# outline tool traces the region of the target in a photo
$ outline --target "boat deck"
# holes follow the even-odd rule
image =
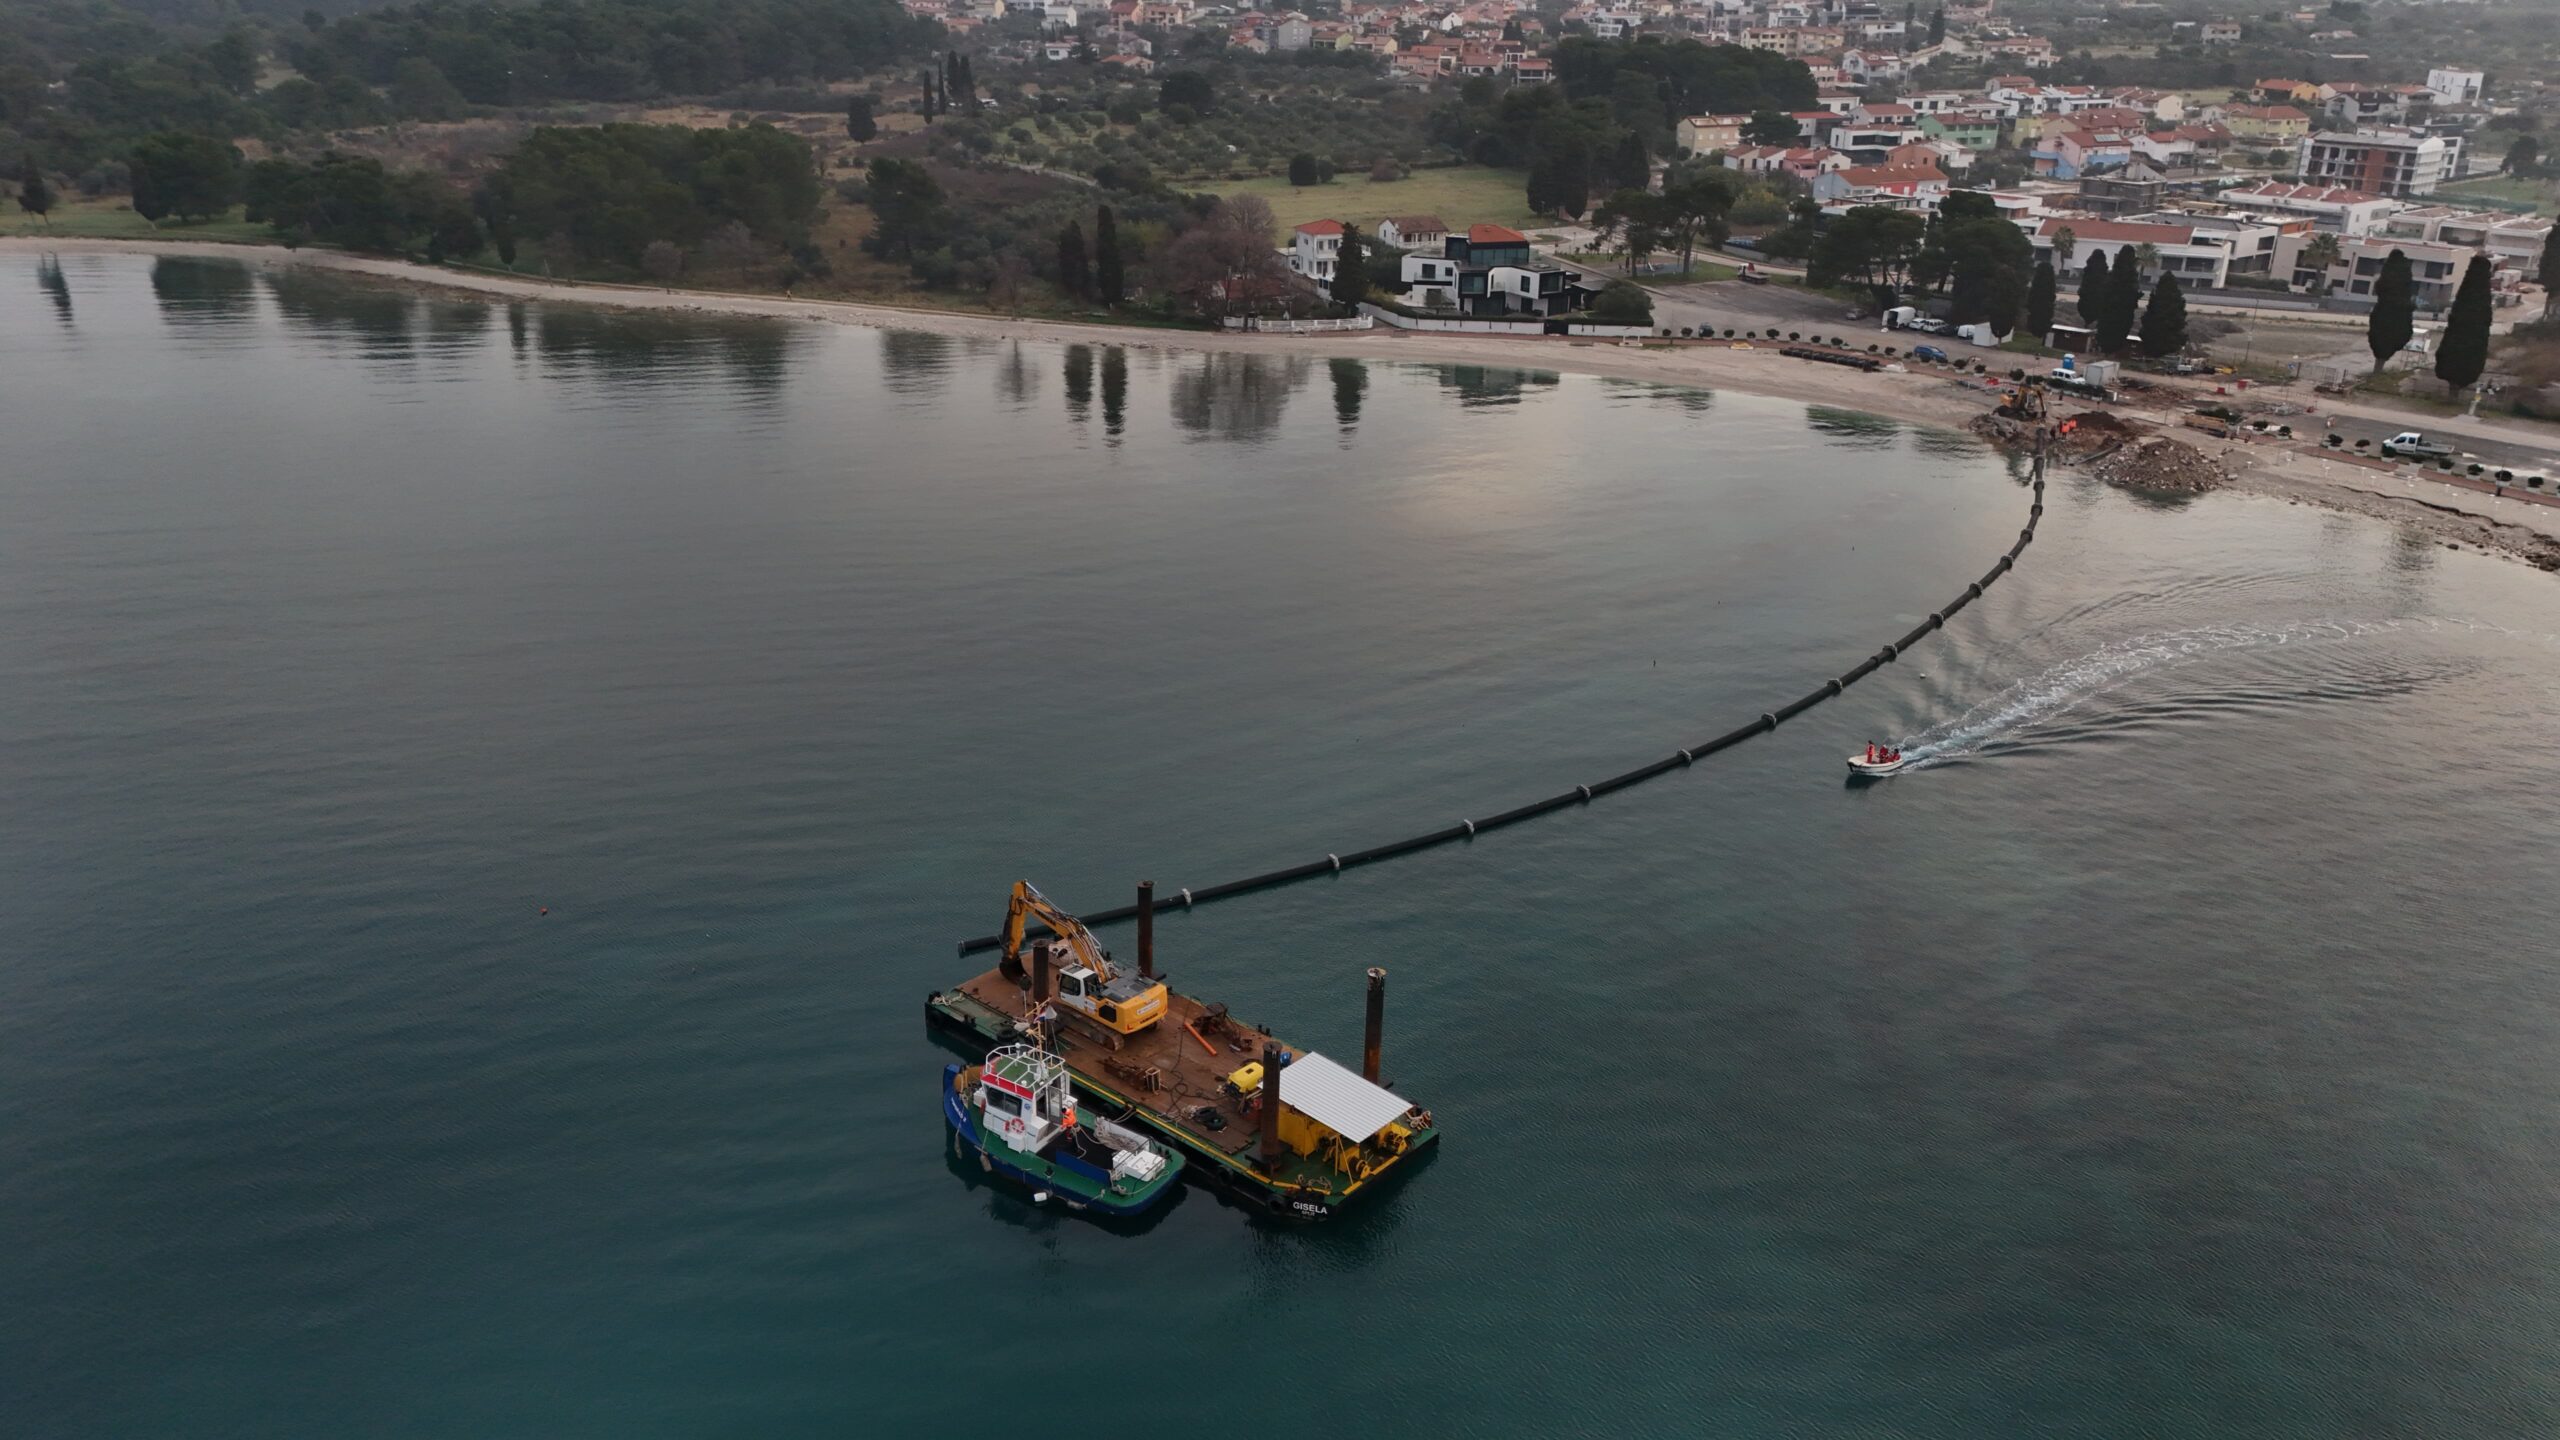
[[[1220,1082],[1237,1069],[1260,1058],[1261,1034],[1231,1019],[1236,1035],[1225,1037],[1214,1055],[1184,1027],[1197,1022],[1208,1007],[1193,998],[1168,990],[1167,1015],[1162,1022],[1124,1040],[1116,1052],[1074,1024],[1058,1024],[1050,1048],[1069,1059],[1075,1069],[1103,1080],[1116,1091],[1175,1121],[1203,1146],[1236,1156],[1254,1148],[1258,1133],[1254,1120],[1223,1093]],[[1028,1012],[1027,989],[993,968],[957,988],[993,1011],[1018,1018]],[[1154,1092],[1105,1064],[1106,1060],[1157,1071],[1162,1083]],[[1225,1121],[1223,1129],[1210,1130],[1201,1107],[1212,1109]]]
[[[1200,1022],[1213,1006],[1169,989],[1165,1020],[1136,1035],[1123,1037],[1116,1051],[1074,1024],[1058,1024],[1050,1048],[1066,1058],[1082,1087],[1128,1100],[1185,1147],[1221,1159],[1257,1179],[1347,1195],[1342,1176],[1319,1163],[1284,1150],[1279,1174],[1263,1176],[1256,1154],[1259,1136],[1257,1121],[1223,1091],[1221,1082],[1240,1067],[1259,1060],[1266,1036],[1248,1023],[1229,1015],[1226,1034]],[[989,970],[943,994],[977,1011],[981,1028],[1024,1016],[1029,1010],[1027,986],[1006,977],[999,968]],[[1415,1125],[1415,1153],[1437,1136],[1429,1125]],[[1195,1025],[1217,1045],[1214,1052],[1187,1028]],[[1152,1089],[1142,1077],[1151,1068],[1157,1081]],[[1282,1041],[1293,1055],[1308,1051]],[[1391,1165],[1365,1185],[1398,1167]]]

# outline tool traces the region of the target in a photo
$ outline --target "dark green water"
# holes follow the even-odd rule
[[[787,1437],[1017,1432],[1033,1421],[988,1397],[1047,1393],[1040,1434],[1865,1435],[2548,1435],[2560,1422],[2560,1053],[2559,586],[2365,521],[2235,497],[2161,508],[2063,476],[2025,564],[1940,636],[1842,701],[1695,771],[1473,844],[1168,919],[1159,946],[1176,981],[1342,1057],[1357,1049],[1362,969],[1391,970],[1387,1072],[1449,1127],[1442,1157],[1372,1212],[1323,1231],[1266,1230],[1200,1193],[1135,1237],[1036,1210],[946,1159],[920,1005],[1023,876],[1074,906],[1119,904],[1136,877],[1199,885],[1511,806],[1721,730],[1843,668],[1981,573],[2023,519],[2020,479],[1969,441],[1782,402],[1565,378],[1198,356],[447,304],[207,263],[0,256],[0,1430],[17,1437]],[[1882,733],[1932,758],[1886,786],[1844,789],[1839,755]]]

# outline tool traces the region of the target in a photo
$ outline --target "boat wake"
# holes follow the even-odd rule
[[[2434,617],[2371,620],[2320,620],[2271,625],[2245,623],[2186,628],[2127,637],[2019,680],[1952,719],[1904,737],[1899,743],[1911,770],[2022,746],[2031,737],[2068,738],[2075,714],[2147,677],[2238,652],[2320,647],[2381,635],[2465,629],[2551,643],[2560,637],[2527,635],[2492,623]],[[2395,668],[2343,675],[2333,663],[2308,667],[2319,674],[2293,676],[2290,683],[2237,686],[2200,695],[2156,697],[2120,709],[2113,725],[2191,718],[2270,705],[2370,698],[2407,693],[2434,677]]]

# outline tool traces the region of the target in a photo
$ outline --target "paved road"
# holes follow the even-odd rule
[[[2359,415],[2341,413],[2324,408],[2320,412],[2330,432],[2344,436],[2350,445],[2359,438],[2379,442],[2405,430],[2416,430],[2455,448],[2480,464],[2513,469],[2519,474],[2560,475],[2560,445],[2528,438],[2520,440],[2471,433],[2476,427],[2440,423],[2421,416]]]

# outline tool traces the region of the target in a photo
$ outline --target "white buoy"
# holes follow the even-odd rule
[[[1034,1192],[1033,1199],[1035,1204],[1045,1203],[1050,1197],[1050,1193],[1044,1190]]]

